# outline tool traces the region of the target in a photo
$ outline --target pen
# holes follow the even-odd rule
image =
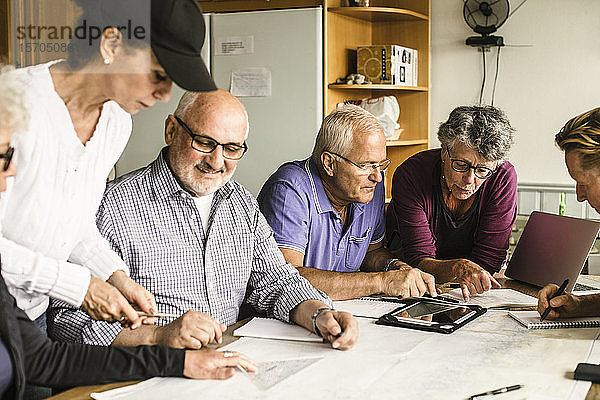
[[[250,373],[243,367],[241,365],[237,364],[235,367],[236,369],[244,375],[249,376]]]
[[[565,280],[559,288],[557,292],[550,298],[550,300],[554,298],[563,294],[564,294],[566,288],[569,282],[569,279],[565,279]],[[552,308],[549,304],[548,306],[542,314],[540,320],[541,321],[543,321],[547,316],[551,310]]]
[[[149,314],[141,311],[138,311],[137,314],[142,317],[157,318],[177,318],[180,316],[176,314],[160,313]]]
[[[520,389],[524,387],[524,385],[523,385],[517,384],[519,385],[514,385],[501,388],[489,391],[474,395],[470,397],[469,396],[469,400],[474,400],[480,397],[483,397],[493,395],[501,394],[512,391]]]

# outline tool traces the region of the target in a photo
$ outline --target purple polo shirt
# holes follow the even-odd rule
[[[347,227],[343,232],[341,219],[332,206],[326,194],[315,164],[309,157],[305,160],[290,162],[282,165],[264,184],[258,197],[260,208],[274,232],[274,236],[279,247],[292,249],[304,253],[304,266],[339,272],[353,272],[359,270],[369,245],[382,241],[385,233],[384,208],[384,189],[383,180],[376,185],[373,199],[367,203],[351,203],[348,216]]]

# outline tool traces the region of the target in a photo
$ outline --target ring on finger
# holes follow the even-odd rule
[[[230,351],[226,351],[223,353],[223,357],[228,358],[233,357],[234,355],[234,353]]]

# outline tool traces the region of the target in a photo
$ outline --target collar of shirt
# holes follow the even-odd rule
[[[333,214],[336,217],[340,217],[334,209],[325,191],[316,165],[311,156],[305,161],[304,166],[305,170],[309,178],[312,190],[313,200],[316,206],[317,211],[321,214],[329,212]],[[348,218],[350,219],[363,213],[364,211],[365,204],[361,203],[350,203],[348,213]]]

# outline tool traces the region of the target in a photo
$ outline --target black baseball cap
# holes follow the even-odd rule
[[[202,12],[195,0],[151,0],[151,47],[159,62],[171,79],[184,89],[191,91],[211,91],[217,88],[201,56],[201,50],[203,46],[205,37],[205,25]]]

